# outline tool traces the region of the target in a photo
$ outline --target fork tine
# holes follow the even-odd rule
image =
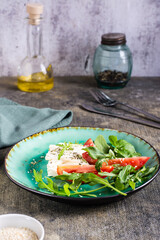
[[[110,98],[102,91],[98,89],[99,94],[102,96],[104,100],[110,100]]]
[[[90,90],[89,91],[91,95],[92,95],[94,99],[97,99],[95,100],[101,104],[101,102],[98,95],[96,91]]]
[[[96,89],[96,93],[100,103],[102,104],[106,104],[107,101],[108,103],[108,99],[103,92],[98,89],[97,91]]]
[[[94,90],[90,90],[91,95],[95,98],[97,102],[105,106],[114,106],[115,104],[115,100],[110,99],[109,96],[108,96],[103,92],[98,89]]]
[[[102,101],[107,101],[108,99],[104,93],[98,89],[97,92],[98,95],[100,99],[104,100]]]
[[[99,102],[101,104],[106,104],[107,98],[106,100],[105,95],[102,94],[100,90],[94,90],[96,91],[90,90],[91,95],[98,101],[96,102]]]
[[[116,103],[116,100],[114,100],[108,96],[108,95],[103,92],[99,90],[99,91],[101,94],[102,96],[103,94],[104,101],[106,101],[110,103],[110,106]]]

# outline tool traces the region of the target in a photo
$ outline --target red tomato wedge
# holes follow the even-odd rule
[[[114,167],[110,165],[109,167],[109,165],[105,166],[102,164],[101,171],[104,172],[112,172],[114,168]]]
[[[57,171],[58,175],[62,175],[64,171],[68,173],[93,173],[97,174],[98,173],[96,169],[95,170],[95,165],[60,165],[58,166],[57,167]],[[109,172],[113,171],[114,167],[112,166],[102,166],[101,171],[105,172]]]
[[[78,173],[82,173],[91,172],[95,173],[97,172],[94,165],[61,165],[57,166],[57,171],[58,175],[62,175],[64,170],[65,172],[69,173],[74,173],[72,172]]]
[[[84,145],[85,146],[90,147],[90,146],[94,147],[95,146],[91,138],[89,138]]]
[[[94,165],[97,161],[97,159],[93,159],[89,156],[88,152],[84,152],[82,155],[83,159],[85,159],[88,163],[92,165],[93,163]],[[88,147],[92,146],[93,148],[95,146],[91,138],[89,138],[84,145],[84,146]]]
[[[119,164],[122,166],[130,165],[134,167],[135,167],[136,170],[140,169],[150,158],[151,157],[145,157],[141,156],[143,157],[139,157],[125,158],[121,158],[108,160],[108,165]]]
[[[90,164],[95,164],[97,161],[97,159],[93,159],[89,156],[88,152],[86,152],[82,153],[83,160],[84,159]]]

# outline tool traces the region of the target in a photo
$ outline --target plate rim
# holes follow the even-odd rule
[[[12,177],[9,173],[7,169],[7,160],[10,153],[14,147],[22,142],[27,139],[30,139],[49,132],[58,132],[59,130],[70,129],[81,129],[101,130],[108,130],[115,131],[121,133],[126,133],[127,135],[131,135],[142,140],[150,146],[155,152],[156,153],[159,165],[157,170],[156,172],[149,180],[138,187],[136,189],[125,192],[127,195],[126,197],[131,194],[137,191],[146,186],[155,179],[160,171],[160,156],[157,150],[147,141],[141,137],[138,136],[129,132],[123,131],[122,131],[115,129],[95,127],[62,127],[60,128],[48,129],[31,135],[21,140],[12,146],[12,147],[6,155],[5,158],[5,172],[8,178],[16,185],[28,191],[44,197],[49,197],[53,199],[69,200],[79,201],[79,200],[83,202],[88,201],[92,201],[96,199],[98,200],[107,199],[113,199],[118,197],[118,198],[122,197],[123,198],[125,197],[120,194],[119,194],[108,196],[97,196],[96,198],[92,197],[80,198],[82,197],[73,197],[61,196],[43,192],[28,187],[18,182],[14,179]]]

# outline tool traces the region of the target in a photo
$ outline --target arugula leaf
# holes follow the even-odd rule
[[[114,159],[116,157],[114,151],[110,149],[108,154],[109,156],[108,155],[109,159]]]
[[[103,158],[98,160],[97,161],[95,164],[95,169],[99,172],[100,172],[103,162],[107,162],[106,159]]]
[[[107,178],[104,179],[92,173],[68,173],[61,175],[55,177],[55,179],[61,180],[63,184],[58,184],[54,181],[51,179],[47,177],[47,183],[43,181],[42,176],[43,171],[38,172],[37,173],[35,169],[33,169],[34,176],[39,188],[45,188],[53,194],[65,196],[83,195],[92,197],[96,197],[96,195],[91,193],[96,192],[104,188],[110,188],[115,191],[122,195],[126,196],[127,194],[121,191],[131,186],[132,189],[135,189],[136,185],[136,183],[144,181],[150,176],[150,174],[154,172],[156,168],[156,166],[151,168],[143,166],[143,168],[142,168],[137,171],[132,166],[128,165],[124,167],[116,165],[115,164],[115,168],[111,173],[103,172],[104,173],[99,172],[98,174],[102,176],[111,177],[111,181],[109,182]],[[82,183],[86,183],[90,185],[95,185],[99,184],[102,186],[92,190],[86,191],[87,190],[79,191],[78,190]],[[72,179],[72,183],[64,182],[67,181],[71,181]]]
[[[119,172],[116,178],[115,183],[115,187],[119,189],[119,190],[123,190],[127,188],[129,187],[127,186],[131,186],[132,189],[135,189],[136,185],[136,183],[145,181],[149,178],[150,174],[155,171],[155,167],[149,168],[148,166],[147,168],[144,166],[140,169],[137,171],[130,165],[126,165],[128,166],[123,167]],[[111,172],[113,173],[115,169]],[[148,178],[147,177],[148,175]]]
[[[101,169],[103,162],[106,162],[107,164],[107,160],[115,158],[115,156],[114,152],[110,149],[108,154],[104,154],[102,158],[99,158],[95,164],[95,169],[99,172]]]
[[[92,173],[83,173],[79,175],[71,174],[64,175],[60,175],[56,177],[57,179],[68,180],[72,179],[72,178],[76,179],[79,185],[83,182],[86,183],[94,183],[94,185],[99,184],[103,185],[101,186],[103,187],[98,188],[88,191],[77,191],[77,188],[74,192],[74,183],[70,184],[69,183],[65,183],[61,189],[58,189],[58,190],[53,187],[55,183],[52,185],[51,181],[53,181],[50,179],[47,185],[42,179],[42,170],[41,173],[37,172],[34,169],[34,173],[35,179],[37,179],[39,182],[39,187],[41,188],[45,188],[51,192],[58,195],[70,196],[75,195],[87,195],[93,192],[95,192],[103,188],[108,187],[121,194],[125,196],[126,194],[120,191],[110,184],[107,179],[103,179],[100,177]],[[70,189],[75,193],[72,193],[68,190]],[[37,177],[40,173],[40,177],[38,179]],[[78,181],[79,179],[79,183]],[[72,176],[73,175],[75,176]]]
[[[42,180],[42,175],[43,171],[41,168],[40,172],[36,172],[36,171],[34,168],[33,171],[36,182],[41,182]]]
[[[124,190],[125,188],[124,184],[121,182],[120,178],[117,177],[115,183],[115,187],[119,189],[120,190]]]
[[[105,139],[102,135],[99,135],[95,140],[95,142],[94,142],[96,146],[100,151],[101,152],[105,154],[107,154],[110,148],[110,147],[107,143]]]
[[[63,156],[65,149],[66,151],[66,147],[63,147],[61,151],[60,151],[58,155],[58,159],[59,161],[62,156]]]
[[[86,183],[90,182],[94,182],[96,184],[101,184],[114,190],[119,193],[123,195],[127,195],[126,194],[120,191],[114,187],[109,183],[107,179],[103,179],[100,177],[92,173],[86,173],[81,175],[83,175],[83,176],[82,180]]]
[[[139,172],[140,175],[141,173],[141,177],[144,177],[149,175],[154,171],[156,167],[153,167],[151,168],[143,166],[143,167]]]
[[[143,182],[142,181],[147,179],[147,175],[149,177],[150,174],[155,171],[156,167],[153,167],[151,168],[143,166],[139,171],[137,171],[135,176],[135,180],[138,180],[139,182]]]
[[[44,189],[46,188],[46,185],[42,182],[41,181],[38,185],[39,188]]]
[[[136,183],[132,180],[129,180],[128,182],[132,189],[135,190]]]
[[[117,174],[110,172],[98,172],[98,175],[102,176],[111,177],[117,177]]]
[[[70,189],[73,191],[77,191],[81,185],[82,183],[81,178],[80,178],[73,180],[71,186],[70,184]]]
[[[129,152],[134,153],[136,152],[134,146],[125,140],[121,139],[117,141],[117,147],[120,149],[127,149]]]
[[[100,171],[100,168],[98,168],[99,163],[100,163],[101,163],[107,159],[111,159],[115,158],[115,156],[114,152],[110,149],[108,154],[103,154],[101,151],[94,147],[89,147],[82,149],[86,151],[87,151],[89,155],[92,159],[95,159],[100,160],[98,164],[97,162],[96,164],[97,170]],[[100,167],[102,166],[101,164]]]
[[[103,136],[101,136],[101,135],[97,137],[95,141],[98,147],[99,148],[95,147],[89,147],[82,149],[88,152],[89,156],[93,159],[94,159],[98,160],[95,167],[97,171],[100,171],[101,166],[102,168],[102,163],[108,159],[112,159],[115,158],[115,154],[114,152],[106,142]]]
[[[83,149],[83,150],[87,151],[89,155],[92,159],[99,159],[104,158],[105,155],[98,149],[95,147],[88,147]]]
[[[68,180],[75,180],[81,178],[81,174],[79,173],[75,173],[69,174],[71,173],[64,173],[66,174],[56,176],[55,179]]]
[[[60,160],[60,159],[63,155],[66,150],[73,150],[72,146],[71,148],[71,143],[68,144],[66,143],[62,144],[57,145],[61,147],[62,147],[62,148],[58,155],[58,160]]]
[[[119,173],[118,176],[119,180],[120,178],[121,183],[126,183],[128,179],[130,173],[135,171],[134,167],[130,166],[132,165],[128,165],[124,167],[123,168]]]
[[[54,192],[52,181],[51,179],[47,178],[48,182],[48,186],[47,184],[43,182],[42,177],[43,170],[41,168],[40,172],[36,172],[36,171],[37,170],[33,169],[34,176],[37,183],[38,183],[38,187],[44,189],[42,188],[46,188],[50,191]]]
[[[114,166],[113,164],[114,168],[112,172],[113,173],[117,174],[118,176],[118,174],[123,168],[123,166],[121,166],[118,164],[114,164]]]
[[[115,187],[121,190],[123,190],[127,188],[128,188],[129,184],[132,188],[132,186],[135,187],[132,179],[133,175],[134,174],[130,174],[136,171],[135,170],[134,167],[130,166],[132,165],[128,165],[124,167],[119,171],[119,172],[116,179],[115,183]]]
[[[56,184],[53,185],[53,181],[49,178],[47,176],[48,187],[53,190],[54,190],[55,187],[58,191],[58,188]]]
[[[65,183],[63,187],[64,189],[64,190],[67,196],[70,196],[69,186],[70,188],[70,186],[67,182],[66,185]]]
[[[118,142],[117,136],[111,135],[110,134],[109,139],[110,143],[114,146],[118,145],[117,144],[117,140]]]
[[[115,152],[117,157],[124,157],[124,158],[137,156],[141,156],[141,154],[137,152],[136,151],[133,145],[125,140],[121,139],[119,140],[118,141],[117,136],[110,135],[112,136],[109,136],[109,140],[112,145],[113,147],[114,145],[114,152]]]
[[[85,193],[87,194],[84,193],[83,195],[89,196],[87,197],[97,197],[97,195],[93,194]]]
[[[114,187],[109,183],[107,179],[103,179],[95,175],[95,179],[96,183],[99,183],[104,185],[108,187],[121,194],[122,195],[126,196],[127,194],[124,193],[119,190],[122,190]]]

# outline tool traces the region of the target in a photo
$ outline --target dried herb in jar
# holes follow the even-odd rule
[[[97,77],[99,81],[110,83],[118,83],[127,81],[127,77],[128,73],[126,71],[125,73],[114,70],[115,71],[108,70],[104,70],[106,71],[100,72],[98,73]]]

